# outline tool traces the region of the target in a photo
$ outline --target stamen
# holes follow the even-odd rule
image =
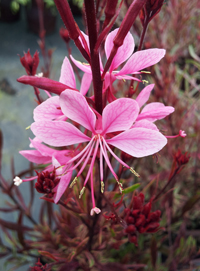
[[[123,189],[123,187],[122,182],[121,184],[118,180],[117,182],[119,186],[120,193],[122,193]]]
[[[76,176],[70,185],[69,188],[72,188],[76,183],[78,179],[78,177]]]
[[[130,170],[136,177],[140,177],[140,175],[131,167],[130,166]]]
[[[66,164],[70,164],[71,163],[80,157],[88,148],[92,143],[94,140],[94,136],[89,143],[81,152],[66,163]]]
[[[88,172],[85,180],[84,185],[85,186],[89,178],[89,176],[93,168],[95,159],[97,154],[98,147],[99,143],[99,139],[96,144],[92,159]]]
[[[92,146],[90,147],[89,154],[87,151],[87,157],[84,162],[82,166],[77,175],[77,176],[81,176],[80,175],[84,169],[91,155],[91,153],[93,149],[95,143],[93,142]]]
[[[146,84],[150,83],[146,80],[142,80],[143,85],[144,83],[148,83]]]
[[[104,186],[105,186],[103,181],[101,181],[101,193],[105,192],[104,191]]]
[[[81,198],[85,191],[85,185],[81,190],[80,192],[79,199]]]
[[[111,165],[109,159],[107,155],[107,151],[105,147],[105,145],[102,146],[101,140],[99,140],[101,149],[102,149],[102,152],[106,161],[107,164],[110,169],[110,171],[111,171],[113,175],[116,180],[117,182],[118,180],[118,178]],[[103,143],[104,144],[104,140]]]
[[[103,141],[111,154],[112,154],[115,159],[125,167],[129,169],[130,169],[130,166],[129,166],[124,162],[117,156],[115,154],[108,145],[104,138],[103,137]]]

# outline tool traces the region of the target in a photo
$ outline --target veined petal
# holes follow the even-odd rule
[[[53,154],[56,150],[46,146],[43,144],[35,140],[30,139],[32,146],[39,151],[41,155],[46,156],[52,156]]]
[[[61,110],[59,100],[59,96],[56,96],[49,98],[45,101],[36,107],[33,112],[33,117],[35,121],[48,120],[53,120],[63,115],[62,111]]]
[[[138,116],[139,117],[135,120],[138,121],[144,119],[148,120],[152,122],[156,121],[157,120],[165,118],[165,117],[174,112],[174,108],[170,106],[164,106],[164,104],[160,103],[151,103],[147,105],[146,105]]]
[[[72,67],[67,57],[65,57],[61,68],[61,72],[59,82],[60,82],[67,85],[72,88],[76,89],[76,82],[74,72]]]
[[[22,150],[24,151],[20,151],[19,153],[31,162],[38,164],[46,164],[51,162],[51,158],[50,156],[46,156],[42,155],[39,151],[35,150]]]
[[[71,54],[70,57],[74,64],[80,69],[84,72],[91,74],[92,74],[91,70],[91,66],[90,65],[86,63],[84,64],[79,61],[75,60]]]
[[[57,122],[49,121],[37,121],[39,122],[35,122],[31,125],[31,129],[34,134],[45,143],[56,147],[64,146],[68,146],[74,144],[90,141],[90,138],[85,135],[79,130],[76,127],[69,123],[61,121],[55,121]]]
[[[157,131],[159,131],[159,130],[155,124],[145,119],[139,121],[135,121],[137,122],[130,128],[145,128]]]
[[[128,98],[120,98],[107,105],[104,109],[102,115],[103,133],[107,133],[117,131],[121,131],[129,129],[137,117],[139,112],[139,108],[138,104],[135,100]]]
[[[57,204],[63,194],[68,186],[70,182],[72,175],[72,171],[70,171],[68,172],[60,178],[60,181],[57,187],[55,188],[56,192],[54,195],[54,202]]]
[[[148,49],[146,50],[138,51],[132,55],[121,70],[117,75],[128,74],[134,74],[134,72],[136,72],[140,71],[157,63],[164,57],[166,51],[163,49]]]
[[[149,97],[154,86],[154,84],[149,84],[151,85],[146,86],[139,94],[136,99],[136,100],[138,103],[140,108],[148,101]]]
[[[77,122],[86,128],[93,132],[94,132],[96,120],[96,117],[94,113],[89,106],[85,98],[81,93],[69,90],[65,90],[60,96],[60,102],[61,108],[63,112],[67,117],[76,122]]]
[[[89,88],[91,84],[92,78],[92,74],[84,73],[84,74],[82,78],[80,90],[80,93],[85,96],[88,91]]]
[[[133,37],[129,31],[123,42],[122,46],[119,47],[115,56],[110,67],[110,72],[111,72],[130,57],[134,50],[134,46],[135,46]],[[105,44],[105,51],[107,59],[109,58],[111,51],[113,47],[113,41],[117,33],[119,28],[118,28],[113,31],[109,33],[106,39]]]
[[[161,134],[161,133],[157,131],[144,128],[134,128],[136,129],[131,129],[120,134],[110,139],[105,141],[130,155],[134,157],[143,157],[154,154],[155,153],[159,151],[166,145],[167,141],[166,137]]]

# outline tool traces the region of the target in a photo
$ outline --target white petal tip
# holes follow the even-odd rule
[[[98,214],[102,211],[98,208],[96,207],[95,207],[92,209],[91,209],[90,214],[92,217],[95,213]]]
[[[17,176],[12,180],[14,181],[14,185],[18,186],[22,183],[23,183],[22,179],[21,179]]]

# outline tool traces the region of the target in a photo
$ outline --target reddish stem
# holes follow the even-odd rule
[[[99,55],[98,51],[94,50],[97,39],[96,17],[96,12],[94,2],[93,0],[86,0],[84,1],[85,5],[86,17],[88,30],[90,47],[91,61],[91,65],[93,80],[94,93],[95,101],[95,109],[96,109],[98,113],[102,114],[102,108],[103,110],[102,101],[102,83],[100,69]]]

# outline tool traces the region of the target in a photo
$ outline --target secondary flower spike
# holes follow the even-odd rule
[[[127,98],[121,98],[107,105],[104,109],[101,117],[97,119],[95,114],[89,106],[84,96],[78,92],[67,89],[60,96],[60,104],[63,114],[68,118],[83,126],[92,133],[91,138],[82,132],[69,122],[44,120],[37,121],[31,125],[31,129],[36,136],[45,143],[55,147],[67,146],[75,144],[89,142],[79,153],[67,162],[67,164],[77,161],[75,165],[68,170],[72,171],[75,169],[82,163],[82,165],[74,181],[76,181],[90,160],[89,169],[85,179],[83,188],[80,195],[81,196],[89,179],[91,180],[91,187],[93,210],[91,213],[100,212],[96,208],[94,196],[93,171],[93,167],[95,162],[95,158],[99,156],[100,162],[100,178],[103,192],[104,183],[103,168],[103,157],[114,177],[119,185],[120,190],[122,190],[122,186],[118,179],[110,162],[107,153],[108,152],[124,166],[134,172],[132,168],[131,168],[118,157],[114,153],[108,145],[112,145],[134,157],[142,157],[154,154],[160,150],[166,145],[167,141],[166,137],[162,135],[159,131],[154,130],[137,126],[137,128],[131,128],[138,116],[139,112],[139,105],[135,100]],[[112,135],[113,132],[120,132],[116,137]]]

